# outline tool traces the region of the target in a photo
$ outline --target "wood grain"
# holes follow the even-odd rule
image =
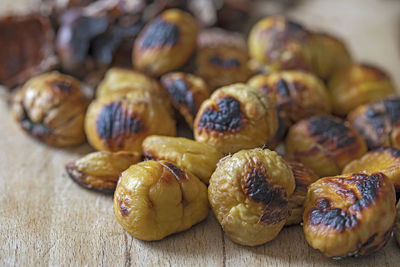
[[[284,266],[333,266],[337,265],[352,266],[398,266],[400,261],[400,251],[393,238],[382,251],[369,257],[339,261],[334,261],[327,259],[307,245],[300,226],[289,227],[283,230],[276,239],[265,245],[252,248],[240,246],[233,243],[226,237],[212,214],[202,223],[183,233],[177,234],[158,242],[142,242],[130,236],[118,225],[112,213],[112,198],[83,189],[71,181],[66,175],[64,169],[65,163],[82,155],[91,150],[87,145],[66,150],[56,149],[43,145],[24,134],[12,120],[7,103],[8,94],[0,90],[0,266],[31,266],[42,265],[79,266],[83,265],[118,266],[163,266],[167,265],[188,266],[259,266],[263,265]],[[398,88],[400,87],[400,1],[390,0],[308,0],[287,13],[312,28],[335,33],[346,40],[357,60],[375,63],[386,69],[392,76]],[[7,9],[28,1],[24,0],[1,0],[1,12],[7,12]],[[263,3],[259,3],[255,11],[258,15],[268,13]]]

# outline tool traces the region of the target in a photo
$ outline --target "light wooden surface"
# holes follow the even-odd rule
[[[327,259],[307,245],[300,226],[291,227],[283,230],[275,240],[265,245],[253,248],[240,246],[233,243],[225,236],[212,214],[202,223],[183,233],[177,234],[158,242],[142,242],[128,235],[116,221],[112,213],[112,197],[84,190],[70,180],[63,169],[65,163],[90,151],[88,146],[64,150],[51,148],[35,141],[23,133],[12,120],[6,101],[8,96],[4,91],[0,92],[0,266],[18,265],[23,266],[49,265],[76,266],[87,265],[118,266],[122,265],[155,266],[175,265],[182,266],[259,266],[263,265],[282,266],[331,266],[335,265],[380,266],[400,266],[400,250],[393,239],[382,251],[369,257],[339,261],[334,261]],[[400,0],[309,0],[288,13],[312,28],[336,33],[347,41],[356,59],[378,64],[387,70],[392,76],[398,88],[400,87]],[[3,4],[7,2],[23,3],[22,0],[0,0],[0,12],[5,12],[6,8]],[[260,5],[257,13],[266,12]]]

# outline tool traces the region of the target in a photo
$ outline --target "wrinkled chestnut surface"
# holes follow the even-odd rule
[[[50,21],[46,17],[34,15],[23,17],[13,17],[5,18],[0,20],[0,84],[10,87],[13,87],[24,82],[33,76],[49,70],[56,64],[56,59],[54,55],[54,50],[53,43],[54,33]]]
[[[388,178],[382,173],[363,174],[359,173],[345,174],[340,176],[323,178],[314,183],[310,186],[305,204],[304,221],[304,230],[306,237],[308,243],[313,247],[320,250],[328,257],[339,257],[369,255],[379,250],[386,244],[390,237],[391,230],[393,226],[395,214],[395,192],[392,184]]]
[[[208,192],[210,204],[217,218],[227,235],[235,242],[244,245],[253,246],[262,244],[275,238],[285,224],[286,220],[290,215],[290,208],[288,203],[288,199],[292,194],[294,190],[295,184],[292,172],[283,159],[275,152],[265,149],[258,149],[243,150],[220,160],[216,170],[211,177]]]

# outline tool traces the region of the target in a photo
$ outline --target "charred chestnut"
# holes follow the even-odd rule
[[[172,163],[167,161],[156,161],[150,160],[133,165],[122,174],[114,194],[114,214],[117,220],[126,231],[138,239],[149,241],[154,240],[159,240],[171,234],[189,229],[190,227],[206,218],[208,214],[209,208],[207,196],[207,188],[199,179],[192,174],[181,169]]]
[[[178,9],[170,9],[165,11],[147,24],[135,41],[133,53],[133,60],[135,68],[154,76],[159,76],[182,66],[189,58],[195,49],[198,29],[198,26],[194,18],[189,14]]]
[[[311,53],[309,45],[310,33],[301,25],[282,16],[271,16],[261,20],[253,26],[250,32],[248,42],[250,57],[268,66],[269,71],[286,70],[291,70],[295,69],[308,70],[312,70],[311,59]]]
[[[274,107],[267,95],[256,89],[242,84],[234,84],[229,86],[223,87],[215,91],[210,98],[203,102],[199,111],[196,116],[194,127],[194,132],[195,140],[213,146],[223,153],[233,153],[243,149],[253,148],[268,143],[275,135],[277,128],[277,115]]]
[[[119,178],[122,172],[141,160],[140,154],[123,151],[115,153],[103,151],[99,152],[93,152],[73,162],[68,163],[66,166],[66,170],[71,179],[83,187],[105,193],[113,193]]]
[[[37,76],[27,81],[21,89],[16,94],[13,100],[12,112],[15,119],[24,130],[36,138],[50,145],[61,147],[76,145],[84,142],[85,138],[83,123],[88,100],[83,93],[80,82],[70,76],[64,75],[57,72],[52,72]]]
[[[400,191],[400,150],[390,147],[382,147],[368,152],[359,159],[354,160],[345,166],[343,170],[343,174],[350,173],[369,173],[380,172],[386,175],[391,181],[394,185],[397,191]]]
[[[262,244],[272,240],[276,237],[283,227],[290,215],[290,209],[288,201],[294,190],[295,186],[293,175],[291,170],[284,160],[275,152],[265,149],[244,150],[223,158],[219,163],[216,170],[211,177],[208,192],[209,200],[214,213],[226,234],[235,242],[243,245],[254,246]]]
[[[305,203],[305,210],[303,220],[303,227],[306,239],[310,246],[321,251],[328,257],[341,258],[349,256],[359,256],[368,255],[380,250],[390,239],[395,218],[396,211],[395,206],[396,198],[394,188],[389,179],[383,173],[361,174],[355,173],[323,178],[312,184],[308,191]]]
[[[141,152],[141,145],[143,140],[148,136],[154,134],[173,136],[176,134],[175,122],[166,108],[143,91],[139,90],[134,90],[123,95],[119,94],[111,94],[95,99],[89,106],[85,120],[85,130],[89,142],[95,149],[115,152],[120,150]]]
[[[349,123],[345,122],[338,118],[324,115],[317,115],[298,122],[290,128],[286,141],[287,156],[292,159],[300,162],[312,169],[317,175],[321,177],[339,174],[346,164],[353,160],[358,158],[367,152],[367,148],[365,142],[357,132],[353,129]]]
[[[144,156],[147,158],[157,160],[166,160],[174,163],[181,168],[185,169],[194,174],[206,184],[208,184],[211,176],[215,169],[218,162],[223,156],[223,154],[211,146],[185,138],[158,136],[149,136],[144,140],[142,145]]]
[[[309,168],[299,162],[293,161],[286,161],[287,164],[292,171],[295,182],[295,189],[293,193],[290,197],[288,201],[291,211],[291,215],[287,219],[285,225],[286,226],[297,224],[301,223],[303,218],[304,208],[303,206],[308,189],[310,185],[314,182],[320,178]]]
[[[365,139],[369,149],[372,149],[383,146],[392,146],[400,149],[400,98],[396,96],[393,97],[390,97],[384,100],[380,100],[370,104],[361,106],[352,111],[348,116],[348,120],[353,126]]]
[[[174,106],[185,119],[189,126],[193,129],[193,122],[202,102],[208,98],[210,94],[210,90],[202,78],[186,73],[178,72],[174,72],[165,75],[161,77],[161,83],[168,93],[173,106]]]
[[[245,41],[243,37],[239,33],[231,32],[217,28],[204,30],[200,33],[198,41],[198,49],[196,57],[196,74],[204,78],[209,86],[213,89],[239,82],[246,82],[251,75],[251,72],[248,66],[248,62],[249,58]]]
[[[329,89],[331,94],[333,113],[340,115],[345,115],[355,108],[361,105],[370,103],[376,100],[382,99],[391,94],[395,93],[395,89],[388,75],[382,70],[374,66],[363,64],[352,64],[347,68],[335,74],[329,82]]]

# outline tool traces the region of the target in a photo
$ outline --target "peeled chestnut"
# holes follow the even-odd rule
[[[162,76],[161,79],[161,83],[168,93],[171,101],[173,105],[185,119],[188,125],[193,129],[193,122],[202,102],[208,98],[210,94],[210,91],[207,85],[202,78],[196,76],[188,73],[178,72],[173,72]]]
[[[374,66],[363,64],[358,64],[354,63],[347,68],[335,74],[329,82],[328,86],[331,94],[333,113],[340,115],[345,115],[355,108],[361,105],[370,103],[376,100],[382,99],[391,94],[395,93],[395,89],[388,75],[382,70]]]
[[[283,227],[290,215],[290,209],[288,201],[295,188],[295,183],[291,169],[281,157],[276,152],[265,149],[256,148],[251,150],[243,150],[232,155],[227,156],[220,161],[215,171],[211,177],[208,189],[208,195],[211,206],[214,213],[226,234],[236,243],[244,245],[253,246],[259,245],[270,241],[276,237]]]
[[[114,195],[114,214],[117,220],[127,232],[139,239],[149,241],[162,239],[168,235],[186,230],[206,218],[209,208],[207,196],[207,187],[196,177],[192,174],[181,169],[172,163],[167,161],[156,161],[150,160],[133,165],[128,169],[122,173]]]
[[[16,94],[13,100],[12,111],[14,118],[24,130],[36,138],[50,145],[61,147],[76,145],[83,143],[85,138],[83,123],[88,100],[83,93],[80,82],[72,77],[55,72],[51,72],[34,77],[27,81],[21,89]]]
[[[69,176],[78,184],[86,188],[106,193],[113,193],[121,173],[132,165],[142,160],[140,154],[124,151],[114,153],[105,151],[100,152],[93,152],[75,161],[71,162],[66,165],[66,170]]]
[[[286,141],[286,149],[288,158],[299,161],[314,171],[320,177],[335,175],[339,174],[346,164],[353,160],[358,158],[367,152],[367,148],[365,142],[357,132],[353,129],[349,123],[345,122],[338,118],[325,115],[317,115],[307,119],[301,120],[290,128]]]
[[[194,122],[194,132],[195,140],[213,146],[223,153],[233,153],[243,149],[253,148],[268,143],[274,136],[276,132],[278,124],[276,110],[266,94],[254,88],[241,84],[234,84],[229,86],[223,87],[215,91],[210,98],[203,102]]]
[[[347,118],[348,120],[353,126],[365,139],[369,149],[372,149],[383,146],[392,146],[400,149],[400,99],[397,95],[383,100],[379,100],[368,105],[361,106],[350,112]]]
[[[194,18],[189,14],[178,9],[168,9],[147,24],[135,41],[133,53],[133,60],[135,68],[139,70],[147,73],[153,76],[158,76],[178,68],[185,64],[195,49],[198,30],[198,25]]]
[[[280,70],[291,70],[295,69],[308,70],[312,70],[311,59],[311,50],[309,46],[310,33],[301,25],[282,16],[271,16],[261,20],[253,26],[250,32],[248,40],[249,51],[251,58],[268,66],[269,72]]]
[[[367,173],[380,172],[386,175],[391,181],[394,185],[397,191],[400,191],[400,150],[390,147],[383,147],[370,151],[365,154],[359,159],[354,160],[347,164],[343,170],[343,174],[350,173]]]
[[[352,60],[350,53],[347,48],[345,43],[341,40],[335,36],[325,33],[312,33],[310,40],[311,51],[313,60],[312,61],[312,68],[314,72],[319,77],[325,81],[329,81],[332,76],[339,71],[346,68],[351,64]]]
[[[312,74],[300,71],[281,71],[279,72],[275,72],[268,75],[256,75],[248,81],[248,85],[265,92],[276,106],[281,117],[285,121],[289,124],[317,114],[330,114],[331,108],[329,94],[323,83],[318,78]]]
[[[246,43],[241,34],[217,28],[203,30],[199,35],[198,42],[198,49],[196,57],[196,74],[204,78],[209,86],[213,89],[239,82],[246,82],[252,73],[248,66],[248,62],[249,58]]]
[[[160,104],[146,93],[140,90],[135,90],[123,95],[119,94],[111,94],[95,99],[89,106],[85,120],[85,130],[89,142],[95,149],[115,152],[122,150],[141,153],[141,145],[143,140],[148,136],[154,134],[173,136],[176,134],[175,122],[168,111],[165,106]]]
[[[286,226],[297,224],[301,223],[303,218],[304,208],[303,206],[307,192],[309,186],[314,182],[320,178],[309,168],[299,162],[293,161],[286,161],[287,164],[292,171],[295,181],[295,189],[293,193],[290,197],[288,201],[289,206],[291,210],[291,215],[287,219],[285,225]]]
[[[310,246],[321,251],[328,257],[341,258],[349,256],[361,256],[368,255],[380,250],[390,240],[396,213],[395,205],[396,197],[393,185],[383,173],[364,174],[358,173],[323,178],[312,184],[309,188],[304,206],[305,210],[303,220],[303,227],[306,239]]]
[[[211,176],[215,169],[218,162],[223,156],[223,154],[213,147],[203,143],[197,142],[186,138],[159,136],[152,135],[148,137],[144,140],[142,145],[144,156],[147,158],[157,160],[166,160],[174,163],[179,167],[189,171],[199,178],[202,181],[207,185]]]

